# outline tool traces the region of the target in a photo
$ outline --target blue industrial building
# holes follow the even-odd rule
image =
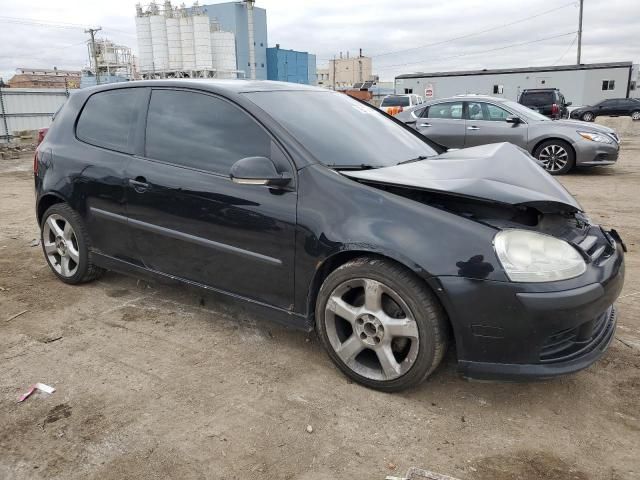
[[[267,48],[267,79],[272,80],[315,85],[317,76],[316,73],[316,59],[315,55],[304,52],[282,49],[277,44],[276,47]]]
[[[237,69],[245,72],[247,79],[250,75],[247,8],[243,1],[203,5],[204,9],[210,18],[218,22],[222,30],[234,32],[236,40],[236,53]],[[255,55],[256,79],[267,80],[267,33],[266,10],[258,7],[254,7],[254,33]]]

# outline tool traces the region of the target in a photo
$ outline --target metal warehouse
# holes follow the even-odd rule
[[[272,80],[315,85],[316,83],[316,59],[315,55],[304,52],[282,49],[278,43],[275,47],[267,48],[267,76],[268,80]]]
[[[466,93],[485,94],[517,100],[522,90],[532,88],[559,88],[569,102],[576,106],[592,104],[608,98],[617,98],[636,97],[640,93],[636,88],[639,67],[629,62],[613,62],[575,65],[504,69],[406,74],[395,77],[395,94],[415,93],[429,99],[438,99]]]

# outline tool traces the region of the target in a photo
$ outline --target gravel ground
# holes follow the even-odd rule
[[[383,478],[417,466],[468,480],[545,479],[553,480],[640,479],[640,216],[637,209],[640,186],[640,122],[633,124],[627,119],[610,119],[624,140],[620,162],[614,167],[576,172],[560,179],[598,222],[619,230],[628,244],[626,285],[619,302],[619,330],[607,355],[585,372],[552,381],[524,384],[469,382],[458,377],[452,355],[422,387],[400,394],[382,394],[351,383],[334,368],[312,335],[289,331],[260,320],[257,315],[222,300],[183,288],[149,284],[110,272],[97,282],[76,288],[55,280],[34,240],[39,236],[34,218],[31,157],[0,161],[0,479],[133,479],[166,478],[286,479]],[[56,386],[54,395],[36,394],[20,405],[15,400],[35,381]]]

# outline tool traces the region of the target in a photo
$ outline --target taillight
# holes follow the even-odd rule
[[[551,111],[552,115],[558,115],[559,113],[559,107],[556,103],[552,104]]]
[[[38,163],[39,165],[38,158],[38,151],[36,150],[34,155],[33,166],[33,171],[34,175],[37,175],[38,171]]]

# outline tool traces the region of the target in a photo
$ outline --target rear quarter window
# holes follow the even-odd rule
[[[76,135],[79,140],[92,145],[130,154],[134,152],[134,138],[138,116],[140,112],[140,99],[144,97],[145,93],[143,89],[132,89],[119,89],[95,93],[87,100],[78,119],[76,130]]]
[[[549,92],[526,92],[522,94],[520,102],[521,104],[528,105],[536,106],[549,105],[554,103],[554,97],[553,93]]]

